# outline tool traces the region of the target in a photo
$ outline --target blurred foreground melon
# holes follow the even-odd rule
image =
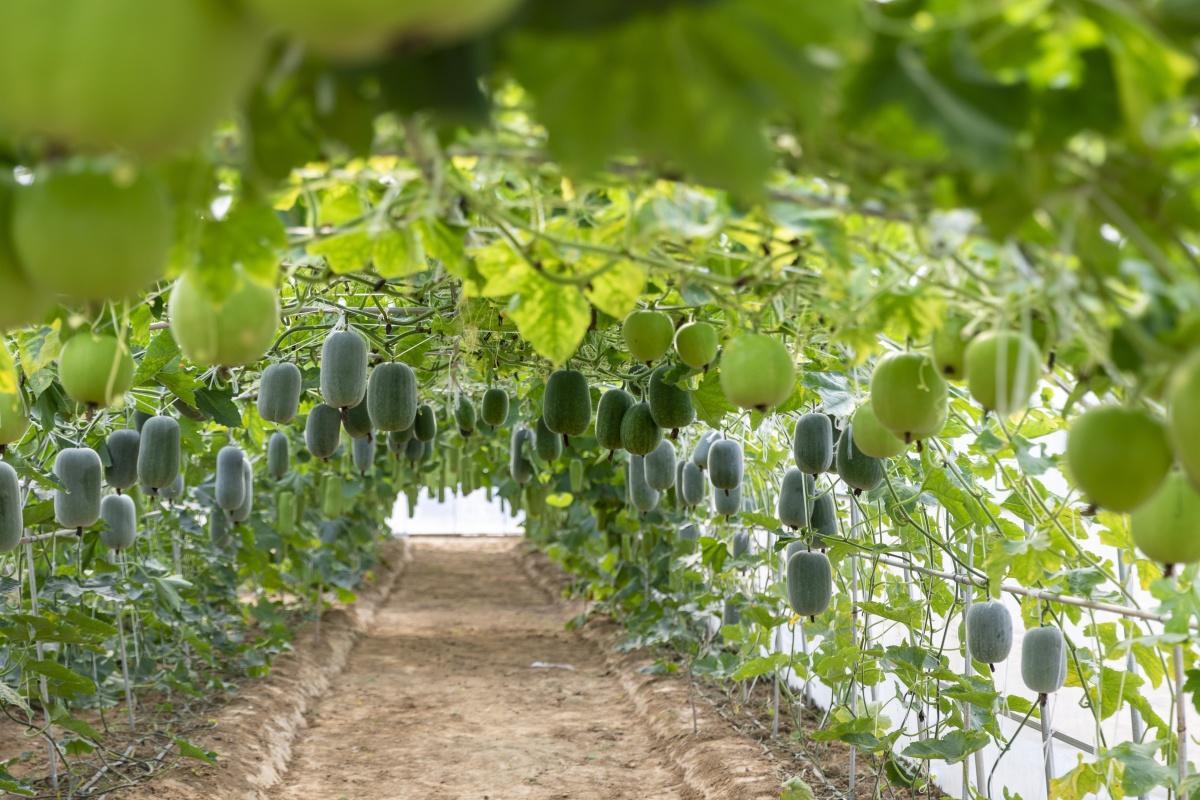
[[[200,365],[234,367],[254,363],[263,357],[273,342],[280,320],[278,295],[275,290],[237,273],[228,289],[222,293],[207,286],[199,273],[188,271],[177,281],[172,292],[169,308],[171,333],[185,357]]]
[[[1162,483],[1172,465],[1173,458],[1165,426],[1145,410],[1106,405],[1088,410],[1071,424],[1066,444],[1066,458],[1070,476],[1092,504],[1121,513],[1132,511],[1148,499]]]
[[[1134,543],[1149,558],[1167,565],[1200,561],[1200,494],[1182,472],[1172,472],[1155,494],[1145,503],[1132,512],[1131,532]]]
[[[738,336],[725,346],[720,362],[720,384],[727,399],[741,408],[765,411],[784,402],[791,394],[795,381],[795,370],[790,353],[782,342],[768,335],[751,333]]]
[[[64,346],[59,357],[59,378],[64,390],[74,401],[93,406],[107,406],[123,396],[131,388],[134,370],[134,362],[125,345],[113,336],[83,332],[71,338]]]

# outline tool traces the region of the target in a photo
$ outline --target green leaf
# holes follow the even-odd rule
[[[749,679],[774,672],[787,666],[790,659],[788,653],[775,653],[767,656],[758,656],[740,665],[732,676],[733,680],[740,681]]]
[[[389,229],[382,232],[375,239],[372,252],[372,258],[375,270],[381,277],[389,279],[404,277],[427,269],[424,248],[420,237],[414,227],[410,226],[402,229]]]
[[[219,424],[231,428],[239,428],[243,426],[242,414],[233,400],[231,390],[227,388],[222,390],[204,388],[195,391],[196,408]]]
[[[142,355],[134,376],[133,385],[138,386],[151,385],[159,371],[165,367],[179,355],[180,351],[171,333],[166,329],[156,334]]]
[[[588,299],[597,309],[617,319],[623,319],[635,306],[645,286],[646,277],[644,269],[629,261],[619,260],[601,274],[593,278],[585,292]]]
[[[931,739],[913,742],[902,752],[904,756],[917,759],[937,759],[953,764],[961,761],[971,754],[981,749],[989,743],[988,734],[978,730],[969,731],[954,731],[939,739]]]
[[[511,300],[508,309],[509,315],[516,324],[521,335],[541,355],[557,366],[562,364],[575,353],[588,329],[591,320],[590,307],[580,290],[575,286],[553,282],[532,272]]]
[[[1128,796],[1144,795],[1159,787],[1170,785],[1175,775],[1174,770],[1158,761],[1157,754],[1168,744],[1163,741],[1154,741],[1139,743],[1130,741],[1122,743],[1108,751],[1106,755],[1120,761],[1124,767],[1122,777],[1122,788]]]
[[[174,742],[179,748],[180,754],[185,757],[200,760],[210,764],[215,764],[217,760],[217,756],[215,752],[206,750],[180,737],[175,737]]]
[[[724,416],[736,409],[726,398],[719,382],[718,373],[713,369],[706,374],[698,387],[692,394],[692,400],[698,418],[713,429],[721,429]]]
[[[337,274],[342,274],[365,270],[374,253],[373,242],[364,230],[350,230],[320,239],[309,244],[305,251],[311,255],[323,257],[331,270]]]
[[[77,673],[68,668],[56,662],[43,660],[27,662],[24,667],[27,671],[43,675],[50,679],[55,686],[56,690],[66,696],[71,696],[95,693],[96,687],[90,678]]]

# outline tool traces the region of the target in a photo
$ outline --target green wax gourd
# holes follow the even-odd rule
[[[519,484],[524,485],[532,479],[534,472],[533,466],[526,454],[527,450],[531,445],[534,436],[529,429],[522,426],[514,427],[510,441],[510,474],[513,480]]]
[[[972,605],[966,614],[966,627],[968,647],[972,658],[990,665],[1002,662],[1007,658],[1011,650],[1013,639],[1013,627],[1011,615],[1005,606],[999,601],[989,601]]]
[[[335,453],[340,442],[341,428],[341,415],[337,408],[322,403],[313,407],[309,412],[306,423],[305,436],[307,448],[314,458],[326,460]]]
[[[361,438],[354,439],[352,443],[352,460],[357,471],[364,476],[370,471],[374,463],[376,448],[374,437],[369,436]]]
[[[834,453],[832,424],[828,416],[822,413],[813,412],[802,415],[795,426],[793,442],[793,454],[797,467],[802,472],[812,476],[829,470],[833,462]]]
[[[367,392],[366,404],[371,424],[376,430],[388,432],[404,430],[412,427],[415,421],[418,407],[416,375],[408,365],[401,363],[386,363],[378,366],[372,371]]]
[[[109,486],[119,491],[125,491],[136,485],[138,480],[137,470],[140,439],[139,431],[132,429],[119,429],[113,431],[107,436],[105,444],[108,454],[108,464],[105,474]]]
[[[535,449],[538,459],[547,463],[554,462],[561,456],[563,449],[562,440],[560,436],[552,431],[545,425],[544,418],[539,418],[536,424],[536,428],[533,434]]]
[[[17,473],[8,463],[0,462],[0,553],[9,552],[17,548],[23,535],[23,506]]]
[[[664,438],[653,451],[645,456],[644,461],[645,477],[648,484],[657,491],[664,491],[671,488],[675,481],[676,452],[672,443]]]
[[[101,533],[101,540],[106,547],[115,550],[123,550],[133,545],[137,535],[137,516],[135,504],[128,495],[107,495],[101,502],[101,515],[106,527]]]
[[[722,439],[712,443],[708,455],[708,470],[710,481],[715,488],[725,490],[731,490],[740,486],[743,475],[743,454],[741,446],[738,442],[728,439]]]
[[[276,431],[269,438],[267,448],[267,471],[269,476],[276,480],[281,480],[288,472],[290,465],[290,444],[288,438],[284,433]]]
[[[262,371],[257,402],[257,410],[263,420],[280,424],[286,424],[292,421],[298,412],[302,385],[302,376],[298,367],[291,362],[281,362],[269,365]]]
[[[249,459],[244,459],[242,463],[243,485],[243,503],[236,508],[230,511],[230,519],[237,524],[247,521],[252,513],[254,500],[253,469]]]
[[[740,486],[732,489],[721,489],[713,491],[713,511],[719,516],[732,517],[740,511],[742,506],[742,496]]]
[[[789,468],[783,477],[777,503],[777,515],[782,525],[797,530],[809,526],[815,502],[815,482],[812,475],[804,473],[798,468]]]
[[[181,448],[179,423],[175,419],[165,416],[155,416],[146,422],[141,434],[138,459],[138,474],[140,483],[154,491],[169,488],[179,474],[181,462]]]
[[[245,484],[243,470],[245,459],[244,451],[234,446],[225,446],[217,453],[215,481],[215,499],[219,508],[230,512],[241,506],[245,500]]]
[[[543,418],[547,427],[553,432],[566,436],[579,436],[585,433],[591,423],[592,409],[590,391],[587,381],[583,374],[575,370],[557,370],[548,377],[543,398]]]
[[[681,474],[681,493],[683,502],[690,507],[696,506],[703,502],[706,492],[707,481],[702,470],[692,461],[688,461],[683,466]]]
[[[1065,640],[1061,630],[1056,627],[1048,626],[1029,630],[1022,639],[1022,657],[1021,670],[1023,682],[1032,691],[1042,694],[1054,693],[1064,685],[1067,673],[1067,650]]]
[[[102,468],[98,454],[89,448],[68,448],[61,451],[55,459],[54,474],[61,485],[54,490],[54,506],[56,521],[61,527],[69,529],[82,529],[95,524],[100,517]]]
[[[488,389],[484,394],[481,409],[481,418],[486,424],[496,427],[503,425],[507,421],[510,405],[509,396],[505,390],[493,387]]]
[[[644,456],[653,451],[663,439],[662,429],[657,426],[647,403],[643,401],[635,404],[627,412],[622,421],[621,439],[623,448],[633,455]]]
[[[320,388],[325,404],[338,409],[347,409],[359,405],[366,395],[367,383],[368,348],[365,339],[355,331],[344,330],[331,333],[323,344],[320,365]]]
[[[827,556],[821,552],[798,550],[789,557],[787,563],[787,593],[790,607],[798,616],[812,617],[822,613],[828,608],[832,595],[832,566]]]
[[[644,513],[652,511],[656,508],[660,498],[660,493],[648,484],[645,477],[644,460],[643,456],[631,455],[629,460],[627,477],[630,499],[634,506],[640,511]]]
[[[696,418],[691,392],[676,385],[668,379],[671,370],[667,367],[659,367],[652,372],[648,386],[646,398],[655,422],[659,427],[668,430],[675,430],[691,424]]]
[[[294,535],[296,527],[296,506],[294,493],[287,491],[277,494],[276,515],[276,529],[279,534],[286,537]]]
[[[437,419],[433,408],[428,404],[423,404],[418,408],[413,427],[413,433],[417,439],[423,442],[431,441],[436,437],[437,431]]]
[[[602,395],[597,407],[596,420],[596,438],[601,447],[610,450],[618,450],[623,448],[621,433],[622,422],[626,414],[635,403],[634,398],[627,392],[621,389],[614,388],[607,391]]]
[[[866,455],[855,445],[853,437],[853,425],[848,425],[838,441],[835,459],[837,472],[844,482],[852,488],[856,494],[873,489],[884,481],[884,467],[882,461]]]

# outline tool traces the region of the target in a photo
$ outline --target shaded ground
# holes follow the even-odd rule
[[[415,539],[411,562],[403,578],[356,647],[330,693],[316,706],[293,749],[291,767],[268,796],[281,800],[336,798],[405,800],[619,798],[644,800],[693,799],[663,752],[636,718],[631,700],[605,665],[603,654],[590,642],[564,630],[564,608],[529,582],[520,565],[521,549],[517,540]]]

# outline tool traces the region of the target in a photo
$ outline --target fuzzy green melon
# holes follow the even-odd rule
[[[546,426],[543,418],[538,418],[533,434],[535,451],[539,460],[545,463],[555,462],[562,454],[563,446],[561,437]]]
[[[251,23],[237,4],[216,0],[54,0],[7,0],[0,4],[0,127],[22,136],[40,136],[68,150],[125,150],[141,156],[157,157],[202,143],[219,121],[231,114],[257,72],[266,39],[258,26]]]
[[[622,389],[615,388],[608,390],[601,395],[597,408],[595,426],[597,441],[601,447],[610,450],[622,449],[621,426],[625,415],[636,401],[630,394]]]
[[[711,324],[704,322],[690,322],[680,327],[675,334],[674,343],[676,352],[682,362],[693,369],[703,369],[713,362],[716,358],[719,347],[719,338],[716,330]]]
[[[289,362],[278,362],[267,366],[261,374],[257,405],[258,413],[263,420],[280,424],[286,424],[292,421],[298,412],[302,385],[302,376],[298,366]]]
[[[703,471],[693,461],[688,461],[683,464],[680,476],[680,493],[683,504],[693,508],[703,502],[706,492],[707,482]]]
[[[56,521],[62,528],[81,529],[95,524],[100,517],[102,466],[98,454],[90,448],[66,448],[58,453],[54,465],[53,472],[60,485],[55,489],[53,503]]]
[[[646,394],[646,399],[656,424],[661,428],[668,430],[676,430],[692,423],[696,419],[691,392],[678,386],[669,380],[670,368],[660,367],[652,372]]]
[[[138,479],[137,466],[140,443],[140,435],[136,429],[118,429],[109,433],[105,441],[105,448],[107,452],[107,465],[105,471],[106,483],[119,492],[129,489],[136,485]]]
[[[898,455],[904,451],[906,447],[904,440],[894,434],[878,421],[869,399],[854,412],[850,423],[855,431],[854,443],[865,455],[878,459],[888,458]]]
[[[967,320],[956,316],[952,316],[934,332],[931,345],[931,356],[938,371],[946,380],[960,380],[966,375],[966,350],[970,341],[965,332]]]
[[[249,519],[253,510],[254,500],[253,469],[249,460],[243,460],[242,466],[243,488],[243,502],[237,507],[229,512],[230,520],[235,523],[243,523]]]
[[[720,440],[720,434],[714,431],[708,431],[701,435],[697,442],[692,454],[691,459],[697,466],[700,470],[706,470],[708,466],[708,459],[711,446],[714,442]]]
[[[187,271],[176,281],[169,301],[170,330],[183,355],[192,362],[206,366],[236,367],[255,363],[265,355],[273,343],[280,324],[280,311],[277,291],[248,277],[239,271],[235,272],[232,284],[226,291],[218,293],[208,287],[199,272]]]
[[[214,495],[217,506],[226,511],[233,511],[245,502],[245,483],[243,475],[243,466],[246,461],[244,452],[236,446],[227,445],[218,452],[216,460]]]
[[[37,289],[79,304],[132,297],[163,275],[172,241],[172,209],[165,187],[156,177],[144,172],[124,178],[96,168],[55,167],[39,173],[32,185],[21,187],[15,196],[13,216],[13,242],[24,272]]]
[[[185,490],[185,482],[184,475],[181,471],[170,484],[157,492],[158,496],[169,501],[174,501],[182,498]]]
[[[827,491],[815,496],[808,526],[823,540],[838,536],[839,530],[835,500],[832,491]]]
[[[481,417],[486,424],[496,427],[503,425],[507,420],[509,412],[510,402],[508,393],[503,389],[494,387],[488,389],[484,394],[482,402]]]
[[[650,310],[637,310],[627,315],[622,325],[622,335],[627,349],[636,360],[649,363],[661,358],[671,346],[675,331],[669,316],[662,312]]]
[[[350,330],[332,332],[324,341],[320,361],[320,389],[325,404],[334,408],[347,409],[359,405],[366,394],[367,382],[368,350],[366,340],[357,332]]]
[[[1131,514],[1131,532],[1134,543],[1148,558],[1169,565],[1200,561],[1200,494],[1183,472],[1176,471],[1169,474],[1157,491]]]
[[[270,436],[267,445],[267,472],[270,477],[278,481],[285,477],[290,467],[290,444],[288,438],[284,433],[277,431]]]
[[[654,450],[662,440],[663,432],[654,421],[648,403],[642,401],[633,405],[624,416],[621,427],[621,436],[623,448],[633,455],[645,456]]]
[[[741,613],[740,606],[733,600],[726,600],[723,607],[722,620],[723,625],[727,626],[740,624],[741,618]]]
[[[23,504],[17,472],[7,463],[0,461],[0,553],[9,552],[17,548],[23,535]]]
[[[700,532],[697,526],[693,523],[687,523],[680,526],[676,533],[679,540],[690,544],[695,543],[700,536]]]
[[[477,420],[477,415],[475,407],[472,401],[464,394],[460,394],[455,404],[454,415],[456,425],[461,435],[468,436],[475,431]]]
[[[568,472],[569,474],[569,486],[572,493],[577,494],[583,489],[585,468],[582,460],[578,458],[572,458],[569,464]]]
[[[414,437],[423,442],[429,442],[436,438],[437,430],[437,419],[433,408],[428,404],[423,404],[418,407],[412,430]]]
[[[1062,631],[1058,627],[1046,626],[1027,631],[1022,640],[1022,653],[1021,672],[1023,681],[1029,690],[1042,694],[1052,694],[1064,685],[1067,674],[1067,648]]]
[[[1172,377],[1168,394],[1168,421],[1170,438],[1180,464],[1196,488],[1200,489],[1200,349],[1176,368]]]
[[[318,404],[309,411],[306,422],[305,433],[306,446],[312,456],[325,461],[334,454],[340,442],[342,423],[341,415],[337,408],[324,404]]]
[[[816,494],[814,477],[796,468],[789,468],[782,479],[777,502],[777,517],[782,525],[797,530],[809,526]]]
[[[405,457],[414,464],[423,461],[427,456],[426,447],[430,444],[414,438],[410,440],[405,447]]]
[[[354,439],[351,448],[351,456],[355,468],[363,477],[370,472],[374,464],[376,449],[376,444],[373,435]]]
[[[566,436],[580,436],[586,432],[591,422],[592,409],[590,392],[586,379],[583,374],[575,370],[557,370],[550,375],[546,383],[543,401],[543,418],[547,427],[553,432]]]
[[[644,457],[639,455],[630,455],[627,474],[627,481],[630,499],[633,504],[640,512],[647,513],[652,511],[657,507],[660,497],[660,493],[648,484],[645,476]]]
[[[376,430],[388,432],[405,430],[412,427],[416,418],[418,406],[416,375],[408,365],[401,363],[384,363],[373,369],[369,380],[366,403],[372,425]]]
[[[644,457],[644,472],[647,483],[653,488],[661,492],[669,489],[675,484],[676,470],[676,452],[673,444],[669,441],[664,439],[656,448]]]
[[[729,439],[720,439],[712,443],[708,455],[708,473],[710,481],[715,488],[725,490],[731,490],[740,486],[743,475],[743,453],[741,445],[736,441]]]
[[[126,346],[114,336],[82,332],[67,341],[59,356],[59,380],[68,396],[77,402],[96,407],[107,406],[124,396],[132,386],[134,370],[134,362]]]
[[[919,441],[937,435],[944,426],[948,415],[949,387],[932,359],[927,354],[911,352],[894,352],[881,358],[874,369],[870,384],[870,403],[876,419],[885,428],[905,442]]]
[[[219,551],[227,550],[233,544],[233,538],[229,520],[226,512],[216,509],[209,513],[209,537],[213,548]]]
[[[154,493],[172,486],[180,471],[181,459],[181,434],[178,422],[170,417],[160,415],[152,417],[144,426],[141,435],[138,459],[138,472],[139,482]]]
[[[296,503],[294,493],[290,491],[284,491],[277,494],[275,523],[277,532],[285,538],[294,535],[296,528]]]
[[[742,510],[742,499],[741,486],[730,489],[721,489],[713,491],[712,500],[713,511],[717,516],[732,517]]]
[[[1115,406],[1103,406],[1090,409],[1073,421],[1069,429],[1065,453],[1069,475],[1092,504],[1114,511],[1129,512],[1141,505],[1158,489],[1172,466],[1173,458],[1166,428],[1159,420],[1145,410]]]
[[[792,554],[787,560],[786,577],[788,602],[795,614],[806,617],[812,617],[822,613],[828,608],[832,597],[832,566],[827,556],[819,552],[801,550]]]
[[[969,345],[966,352],[966,367],[969,392],[987,410],[1007,417],[1025,408],[1042,375],[1042,355],[1036,343],[1024,334],[1011,331],[990,331],[977,336]]]
[[[839,438],[835,455],[835,463],[837,472],[844,482],[854,490],[856,494],[874,489],[884,480],[884,466],[881,460],[868,456],[859,449],[855,442],[853,434],[853,425],[849,425]]]
[[[340,0],[336,4],[323,0],[248,0],[248,6],[264,20],[299,39],[321,55],[338,60],[355,61],[373,58],[385,52],[390,45],[405,41],[429,44],[447,42],[467,38],[500,22],[518,5],[518,0]]]
[[[522,485],[526,484],[533,478],[534,468],[526,453],[532,445],[533,434],[529,429],[522,426],[515,426],[510,439],[510,454],[509,465],[510,475],[515,482]]]
[[[740,408],[765,411],[781,404],[790,397],[795,383],[796,373],[792,358],[786,347],[780,340],[764,334],[749,333],[738,336],[725,346],[720,362],[720,385],[727,399]]]
[[[1011,650],[1013,638],[1013,628],[1011,615],[1002,602],[993,600],[972,605],[966,614],[966,632],[968,648],[973,659],[992,665],[1005,661]]]
[[[799,470],[812,476],[829,470],[833,462],[834,448],[832,422],[825,413],[811,412],[801,416],[795,426],[793,440],[793,454]]]
[[[732,539],[732,557],[737,558],[746,556],[751,553],[753,542],[749,532],[744,531],[740,531],[735,533]]]
[[[372,437],[372,422],[365,398],[364,401],[355,406],[342,410],[342,417],[343,428],[353,440]]]
[[[110,549],[120,551],[132,546],[137,537],[137,514],[134,502],[128,495],[108,495],[101,500],[100,515],[106,525],[101,534],[101,542]]]

